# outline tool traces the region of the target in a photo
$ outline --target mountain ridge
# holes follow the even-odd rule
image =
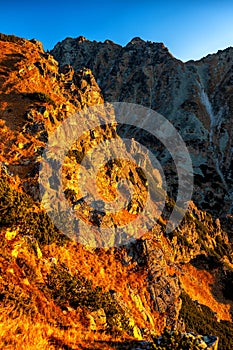
[[[120,44],[109,39],[103,40],[105,41],[90,40],[85,37],[81,35],[82,36],[74,37],[67,37],[62,40],[57,42],[52,49],[48,50],[51,52],[55,49],[56,46],[61,44],[68,39],[70,40],[74,40],[82,42],[86,41],[89,42],[93,42],[99,44],[109,44],[116,45],[122,48],[126,47],[129,44],[136,39],[137,39],[138,43],[141,42],[147,44],[145,43],[154,44],[163,47],[167,50],[169,51],[170,55],[176,59],[178,61],[180,61],[185,64],[187,63],[194,62],[198,62],[203,60],[211,56],[213,56],[233,49],[233,46],[229,46],[225,48],[221,49],[217,49],[219,50],[209,53],[198,59],[190,59],[186,61],[183,60],[178,58],[170,52],[166,45],[162,42],[160,42],[148,40],[141,39],[140,37],[136,37],[132,38],[129,42],[124,45]]]
[[[110,102],[116,101],[134,103],[150,108],[162,114],[175,126],[189,147],[194,169],[196,190],[194,194],[194,200],[204,209],[211,210],[212,214],[219,215],[218,211],[220,207],[221,200],[225,202],[225,210],[220,215],[225,215],[233,210],[231,202],[232,182],[232,139],[231,114],[233,109],[232,88],[233,50],[230,48],[208,56],[198,61],[191,61],[184,63],[176,59],[164,48],[163,44],[159,44],[136,40],[136,46],[131,43],[123,47],[114,44],[101,43],[86,41],[78,43],[75,39],[66,40],[56,46],[51,52],[61,65],[70,64],[76,70],[84,66],[91,69],[103,94],[105,101]],[[209,172],[215,177],[215,181],[219,186],[217,195],[209,180]],[[153,150],[159,155],[157,150]]]

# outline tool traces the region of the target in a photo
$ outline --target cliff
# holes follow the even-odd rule
[[[195,190],[193,194],[193,199],[201,209],[207,210],[218,217],[223,216],[232,211],[232,113],[233,109],[232,90],[232,63],[233,51],[231,47],[197,61],[182,62],[171,55],[167,48],[161,43],[146,42],[139,38],[134,38],[124,48],[108,40],[103,43],[99,42],[92,42],[82,37],[76,39],[68,38],[57,44],[51,52],[60,65],[71,64],[76,71],[84,66],[91,69],[103,93],[105,100],[111,102],[120,101],[134,103],[148,107],[160,113],[171,122],[177,128],[189,149],[193,164],[195,176]],[[149,143],[165,170],[167,161],[171,163],[171,158],[156,145]],[[142,132],[139,142],[144,142],[145,136]]]

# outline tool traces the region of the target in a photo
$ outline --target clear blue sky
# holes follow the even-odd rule
[[[161,0],[157,1],[147,0],[120,0],[96,1],[90,0],[80,1],[70,0],[62,1],[36,0],[38,1],[20,0],[4,1],[0,0],[0,33],[13,34],[30,39],[35,37],[42,42],[45,49],[50,49],[58,42],[68,36],[75,37],[82,35],[91,40],[103,41],[108,38],[119,44],[124,45],[134,37],[139,36],[145,40],[163,42],[174,56],[185,61],[189,59],[198,59],[208,54],[233,45],[233,0],[192,0],[188,1],[178,0]]]

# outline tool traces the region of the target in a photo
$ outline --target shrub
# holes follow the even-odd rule
[[[69,305],[75,309],[82,306],[91,312],[103,308],[105,312],[107,320],[108,329],[110,333],[116,328],[123,327],[121,328],[131,335],[133,334],[131,327],[129,326],[129,322],[123,310],[112,298],[109,292],[103,292],[101,287],[93,287],[92,282],[84,277],[79,275],[72,276],[64,264],[58,266],[54,266],[47,278],[47,284],[46,289],[57,305],[63,308]]]
[[[18,44],[20,44],[24,42],[24,39],[21,38],[14,35],[8,35],[0,33],[0,41],[8,42],[12,42]]]
[[[22,95],[26,98],[29,98],[31,100],[46,103],[48,103],[56,107],[56,103],[54,101],[48,94],[41,92],[34,92],[32,93],[25,93]]]
[[[178,331],[170,331],[166,328],[165,330],[161,337],[157,339],[154,339],[154,346],[153,344],[154,349],[159,350],[165,350],[169,349],[176,350],[198,350],[203,349],[203,348],[200,343],[200,339],[198,336],[194,336]]]
[[[211,234],[211,231],[201,221],[197,220],[195,220],[196,231],[198,232],[199,238],[198,240],[200,244],[202,249],[206,251],[207,254],[213,257],[217,260],[219,260],[225,255],[229,257],[231,260],[231,250],[230,246],[227,245],[221,237],[222,236],[217,236],[216,239],[216,246],[214,250],[208,247],[208,240],[207,238],[208,234]],[[207,216],[207,221],[210,221],[210,215]]]
[[[21,232],[24,234],[29,234],[33,235],[38,242],[42,245],[47,245],[52,243],[56,243],[59,245],[63,245],[68,242],[69,238],[65,235],[60,232],[55,226],[50,218],[46,212],[40,212],[38,213],[34,212],[30,212],[25,219],[24,223],[22,223],[21,228]]]
[[[82,161],[85,155],[84,152],[76,150],[72,150],[68,152],[67,157],[75,157],[77,163],[80,164],[81,164]]]
[[[33,206],[33,202],[31,198],[27,195],[20,193],[15,190],[11,189],[9,183],[9,179],[4,175],[0,180],[0,226],[10,227],[18,225],[26,219],[29,209]]]
[[[173,236],[176,236],[177,237],[177,241],[178,245],[189,248],[189,249],[193,249],[193,245],[189,242],[188,241],[185,235],[180,234],[178,231],[174,231]]]
[[[76,193],[73,189],[67,188],[64,192],[66,199],[69,200],[72,204],[76,199]]]
[[[12,281],[8,280],[2,283],[1,281],[1,290],[0,297],[1,305],[9,310],[9,312],[8,316],[11,317],[15,317],[23,314],[32,316],[36,314],[37,313],[37,309],[35,301],[35,298],[28,294],[27,291],[17,284],[16,284]]]
[[[55,242],[61,245],[68,241],[68,237],[60,233],[58,229],[55,227],[47,213],[43,212],[35,212],[33,206],[34,208],[34,203],[30,196],[26,194],[18,192],[10,187],[9,180],[8,176],[2,175],[2,178],[0,178],[0,227],[9,227],[13,228],[17,226],[19,227],[19,232],[27,235],[29,234],[34,236],[40,244],[50,244]],[[66,215],[59,213],[60,217],[59,219],[61,222],[62,219],[66,220]]]
[[[202,305],[197,305],[186,293],[182,293],[182,306],[181,310],[180,315],[184,321],[186,326],[186,331],[191,332],[198,334],[209,335],[213,335],[219,337],[219,349],[229,350],[233,349],[233,340],[232,336],[233,332],[233,327],[232,323],[227,321],[222,321],[218,322],[214,319],[212,310],[206,306]]]
[[[227,271],[224,278],[223,283],[223,293],[224,297],[233,301],[233,293],[232,295],[233,287],[233,271]]]

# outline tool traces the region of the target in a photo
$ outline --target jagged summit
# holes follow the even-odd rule
[[[144,40],[139,37],[135,37],[128,43],[131,44],[143,44],[146,42]]]
[[[154,42],[149,40],[145,40],[139,37],[135,37],[130,40],[125,46],[120,45],[109,39],[107,39],[103,42],[94,40],[95,41],[91,41],[84,36],[80,36],[76,38],[68,37],[61,41],[63,42],[58,42],[51,51],[56,53],[56,48],[62,43],[75,42],[79,44],[84,43],[92,43],[102,46],[102,44],[106,44],[116,46],[120,48],[124,48],[128,46],[128,47],[132,45],[140,47],[141,46],[151,46],[159,48],[164,50],[168,52],[171,57],[181,62],[182,61],[178,59],[173,55],[171,54],[169,50],[163,42]],[[231,45],[229,48],[218,50],[217,52],[209,54],[200,59],[196,60],[191,59],[185,62],[186,63],[188,64],[193,62],[197,62],[197,63],[201,61],[217,55],[224,55],[229,53],[232,49]]]
[[[76,38],[76,42],[77,41],[81,43],[81,42],[90,41],[83,36],[80,36]]]
[[[61,65],[68,64],[72,65],[75,70],[79,70],[83,65],[91,69],[104,95],[105,101],[119,101],[130,102],[149,107],[159,112],[171,121],[177,128],[186,142],[195,145],[191,151],[194,167],[196,188],[201,189],[195,192],[194,197],[204,209],[211,207],[215,215],[219,215],[220,202],[225,201],[225,213],[233,211],[231,202],[232,184],[232,174],[231,170],[232,164],[232,156],[230,151],[233,141],[231,137],[232,131],[231,117],[233,92],[232,87],[232,70],[233,50],[230,48],[208,56],[198,61],[181,62],[173,57],[163,43],[147,42],[136,36],[124,47],[111,43],[82,42],[76,45],[74,40],[63,44],[58,44],[51,52]],[[219,185],[217,194],[214,185],[206,186],[209,181],[209,171]],[[225,130],[220,132],[223,125]]]
[[[162,42],[158,42],[146,41],[142,39],[139,37],[135,37],[131,40],[130,40],[128,44],[126,44],[126,47],[132,45],[141,46],[139,45],[145,46],[143,47],[150,45],[148,46],[153,46],[164,49],[168,51],[167,47]]]
[[[143,40],[143,39],[139,37],[135,37],[130,40],[125,46],[120,45],[111,40],[107,39],[103,42],[94,40],[93,42],[89,40],[83,36],[80,36],[76,38],[68,37],[63,40],[55,45],[52,51],[56,50],[56,46],[60,46],[61,43],[67,44],[65,43],[72,43],[72,46],[75,46],[75,44],[80,44],[84,43],[95,44],[101,47],[104,43],[105,44],[111,45],[123,48],[128,47],[133,45],[138,47],[143,46],[152,46],[163,49],[167,51],[169,51],[167,47],[161,42],[155,42]]]

